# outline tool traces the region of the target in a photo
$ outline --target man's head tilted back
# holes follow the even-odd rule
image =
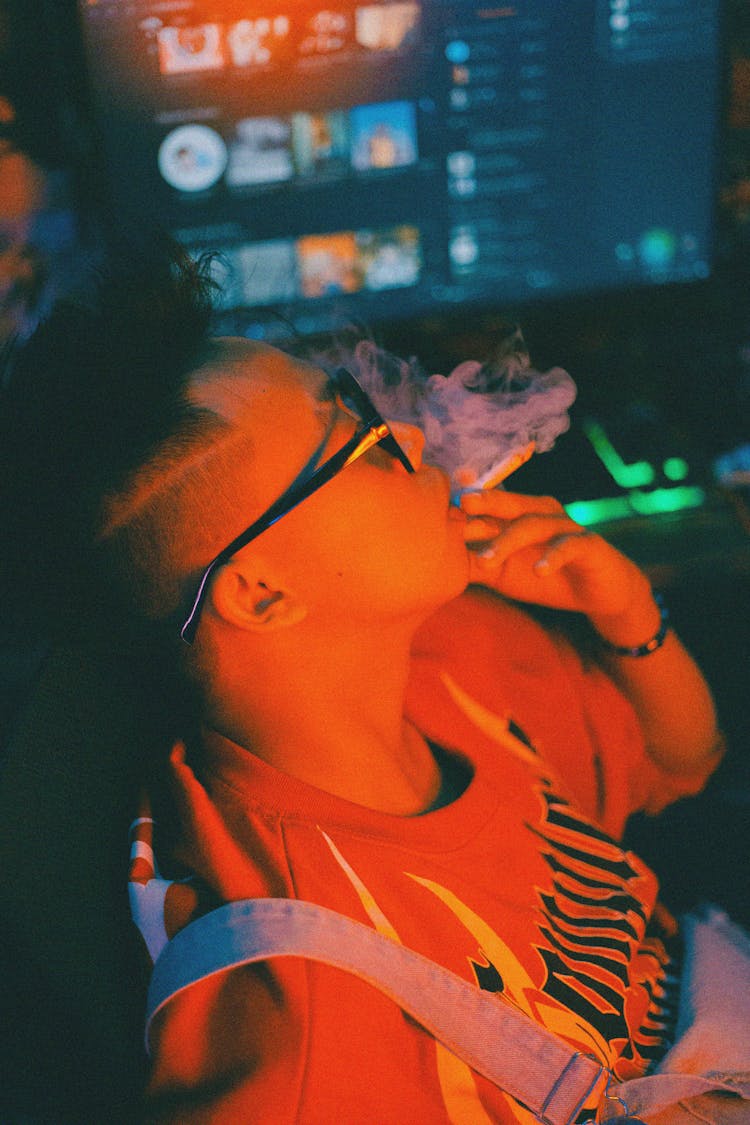
[[[246,464],[248,450],[238,451],[244,436],[233,424],[232,407],[208,390],[214,377],[235,370],[236,348],[210,337],[212,284],[205,268],[171,245],[108,271],[85,296],[62,300],[11,363],[2,401],[4,484],[12,550],[6,569],[11,590],[15,589],[19,619],[39,622],[44,635],[85,635],[120,625],[124,620],[178,621],[192,572],[227,540],[233,509],[240,506],[241,497],[227,493],[227,463]],[[272,351],[243,341],[247,353]]]
[[[63,302],[20,353],[3,396],[4,490],[14,548],[6,570],[24,614],[41,619],[45,632],[77,633],[82,626],[141,621],[162,623],[165,635],[177,638],[206,565],[299,480],[337,453],[357,428],[351,414],[340,408],[329,378],[322,371],[257,342],[210,338],[210,284],[200,267],[175,250],[103,281],[90,302]],[[321,625],[337,617],[351,621],[419,615],[459,591],[466,577],[465,547],[446,519],[447,483],[442,473],[420,466],[421,436],[412,427],[399,426],[398,439],[419,471],[413,475],[383,445],[366,453],[357,472],[341,473],[214,574],[200,619],[212,622],[202,630],[268,631],[311,615]]]

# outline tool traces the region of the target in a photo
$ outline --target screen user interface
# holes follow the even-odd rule
[[[244,319],[240,329],[263,336],[279,323],[270,310],[282,309],[300,331],[318,331],[343,314],[376,321],[471,303],[497,304],[643,284],[700,279],[710,270],[719,58],[718,0],[522,0],[509,6],[423,0],[318,3],[221,0],[81,0],[80,13],[99,118],[110,198],[120,217],[163,224],[192,250],[218,249],[224,306]]]

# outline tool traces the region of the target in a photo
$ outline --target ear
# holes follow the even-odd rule
[[[219,570],[213,581],[210,593],[210,601],[214,612],[225,621],[241,629],[257,632],[266,632],[292,626],[303,619],[307,613],[307,607],[279,581],[275,581],[264,572],[264,578],[256,569],[237,558]]]

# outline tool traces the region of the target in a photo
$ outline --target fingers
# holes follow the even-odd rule
[[[512,493],[493,492],[466,494],[461,503],[468,516],[465,533],[470,564],[470,580],[514,599],[607,618],[631,611],[632,605],[643,602],[643,584],[651,589],[639,568],[604,538],[574,522],[558,502],[548,497],[530,497]]]
[[[473,547],[490,542],[498,537],[504,524],[497,519],[479,518],[471,518],[465,525],[465,539],[468,546]]]
[[[532,496],[495,490],[466,492],[461,499],[461,506],[469,518],[466,524],[465,538],[468,545],[475,550],[506,534],[513,521],[521,522],[534,517],[563,519],[565,527],[577,527],[567,516],[562,505],[550,496]],[[546,534],[553,534],[555,528],[550,525]]]
[[[498,575],[506,562],[512,559],[516,571],[520,565],[531,579],[543,579],[570,565],[594,565],[601,552],[596,546],[602,543],[600,538],[574,522],[559,502],[549,496],[535,497],[492,490],[488,493],[466,493],[461,503],[468,516],[464,538],[476,563],[475,574]]]
[[[592,538],[591,534],[583,529],[579,529],[575,532],[569,532],[556,537],[549,542],[540,558],[534,563],[534,569],[537,574],[544,576],[555,572],[579,556],[583,541]]]
[[[465,537],[468,545],[476,549],[483,545],[482,556],[500,562],[525,548],[536,547],[540,550],[539,561],[545,560],[547,570],[562,565],[580,551],[581,541],[593,539],[593,535],[582,528],[565,515],[554,512],[547,515],[534,513],[528,513],[509,521],[490,520],[484,517],[470,520],[466,526]]]
[[[495,489],[465,492],[461,498],[461,507],[469,517],[488,517],[501,520],[512,520],[528,514],[563,514],[564,508],[554,497],[544,496],[532,496]]]

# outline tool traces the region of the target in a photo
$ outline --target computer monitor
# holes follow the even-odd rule
[[[79,14],[97,112],[109,198],[120,225],[151,223],[169,228],[191,251],[218,250],[225,318],[239,332],[270,339],[287,330],[315,334],[347,320],[377,324],[449,310],[525,304],[539,299],[701,279],[711,272],[717,123],[720,99],[720,0],[521,0],[508,4],[426,0],[79,0]]]

